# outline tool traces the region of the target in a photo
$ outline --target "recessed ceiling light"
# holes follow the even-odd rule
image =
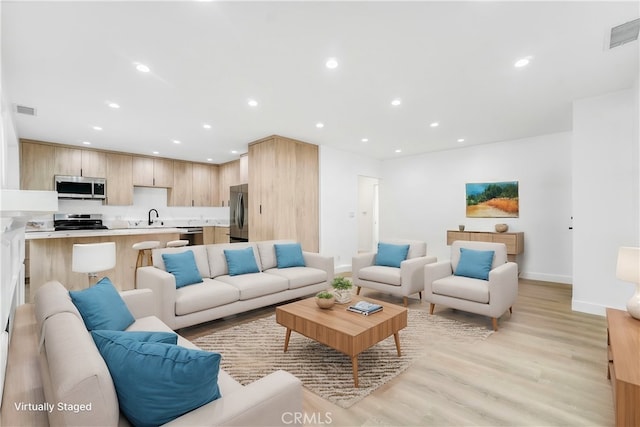
[[[231,152],[232,154],[236,154],[239,152],[236,150],[232,150]]]
[[[206,123],[201,126],[205,129],[211,129],[211,125],[210,124],[206,124]]]
[[[326,62],[325,64],[327,68],[332,69],[334,69],[338,67],[338,63],[337,59],[333,58],[329,58]]]
[[[367,138],[363,138],[362,137],[361,142],[367,142],[370,140]]]
[[[457,139],[457,143],[458,141],[460,143],[465,141],[465,139],[464,138],[461,138]]]
[[[136,69],[140,72],[146,73],[150,72],[150,68],[147,65],[139,63],[136,63]]]
[[[248,105],[252,107],[256,107],[258,106],[258,102],[254,99],[249,99],[247,103],[248,103]]]
[[[321,128],[325,127],[324,126],[324,124],[320,122],[317,122],[315,126],[320,129]]]
[[[207,161],[210,162],[214,159],[211,158],[207,158]]]
[[[514,67],[519,68],[527,66],[532,58],[532,56],[528,56],[518,60],[514,63]]]
[[[82,144],[87,145],[91,145],[91,142],[87,141],[82,141]]]
[[[391,105],[394,106],[398,106],[402,103],[401,99],[397,98],[391,101]]]
[[[108,102],[107,106],[108,105],[111,108],[115,109],[119,109],[120,107],[120,105],[114,102]]]
[[[103,130],[103,128],[99,126],[93,126],[92,128],[97,131],[99,131]]]
[[[396,148],[395,153],[400,153],[403,151],[401,149],[397,149]]]
[[[152,154],[156,155],[161,154],[157,151],[153,151]]]
[[[181,142],[182,141],[178,140],[175,139],[171,141],[175,144],[181,144]]]
[[[437,122],[432,122],[430,125],[430,127],[438,127],[439,125],[439,123]]]

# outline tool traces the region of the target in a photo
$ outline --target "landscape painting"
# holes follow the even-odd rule
[[[466,217],[475,218],[515,218],[519,217],[519,206],[518,181],[510,181],[508,182],[482,183],[466,183]]]

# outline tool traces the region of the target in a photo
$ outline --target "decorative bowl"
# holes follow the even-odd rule
[[[501,223],[503,224],[496,224],[495,226],[495,230],[500,233],[505,232],[508,230],[508,226],[509,225]]]
[[[315,297],[315,301],[318,306],[319,307],[323,309],[327,309],[332,307],[335,303],[335,298],[332,294],[331,298],[321,298],[317,296]]]

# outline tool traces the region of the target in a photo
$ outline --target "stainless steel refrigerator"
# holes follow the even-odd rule
[[[230,242],[247,242],[249,237],[248,210],[248,184],[230,186],[230,200],[229,204],[230,208]]]

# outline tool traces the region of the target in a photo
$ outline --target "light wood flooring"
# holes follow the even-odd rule
[[[404,372],[349,409],[342,409],[304,389],[305,424],[325,426],[610,426],[614,424],[613,404],[610,384],[606,377],[607,363],[605,318],[571,311],[571,286],[520,279],[518,299],[511,316],[507,313],[499,320],[499,330],[480,343],[440,345],[436,342],[424,342],[424,357],[414,363]],[[11,351],[19,355],[17,360],[11,353],[0,422],[4,426],[46,425],[46,415],[21,413],[11,410],[11,400],[41,401],[42,393],[37,364],[34,359],[37,342],[33,335]],[[272,306],[240,315],[180,330],[180,334],[191,339],[275,313]],[[437,306],[434,314],[492,328],[488,318]],[[363,289],[363,295],[400,304],[402,299]],[[428,310],[429,304],[410,298],[409,309]],[[32,325],[15,323],[20,332],[34,333]]]
[[[607,376],[606,318],[571,311],[571,285],[520,280],[518,299],[511,315],[506,314],[499,320],[499,330],[481,343],[440,345],[436,342],[424,342],[424,356],[396,378],[348,409],[341,408],[304,389],[304,410],[308,425],[361,426],[609,426],[614,424],[612,392]],[[190,339],[274,313],[274,308],[266,308],[220,321],[216,321],[178,331]],[[436,306],[435,314],[491,328],[491,320],[485,317]],[[363,289],[362,295],[402,304],[401,298]],[[410,298],[409,309],[428,310],[429,304]]]

